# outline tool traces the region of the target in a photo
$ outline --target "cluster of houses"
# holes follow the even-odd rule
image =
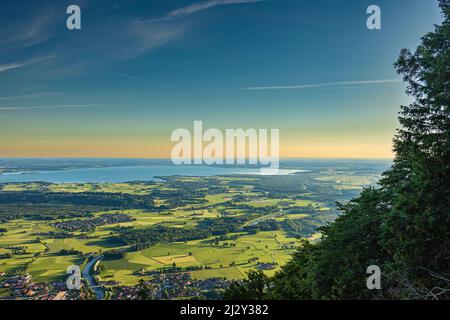
[[[0,288],[5,289],[9,292],[9,295],[3,296],[1,298],[5,299],[50,300],[56,300],[75,299],[77,298],[77,294],[67,292],[67,286],[65,282],[59,281],[48,283],[41,283],[33,282],[31,276],[27,273],[21,275],[17,274],[12,274],[0,273]]]
[[[114,280],[108,280],[106,281],[99,281],[97,284],[97,285],[102,286],[115,286],[119,285],[119,282]]]
[[[272,270],[276,268],[278,264],[279,263],[274,262],[272,263],[258,263],[256,267],[257,269],[262,270]]]
[[[103,225],[120,223],[133,221],[133,218],[126,214],[117,213],[115,214],[104,214],[98,217],[93,218],[89,219],[78,219],[70,220],[59,222],[54,223],[53,226],[60,229],[67,231],[75,231],[79,230],[84,231],[90,231],[95,229],[95,227]]]
[[[214,296],[214,294],[223,290],[229,286],[231,283],[223,278],[212,278],[200,280],[193,279],[189,273],[160,273],[154,275],[153,279],[144,282],[143,284],[136,286],[125,286],[115,287],[113,291],[112,299],[118,300],[161,299],[189,298],[196,297],[200,298],[203,297]]]

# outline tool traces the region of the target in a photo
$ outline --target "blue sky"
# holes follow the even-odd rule
[[[415,48],[420,37],[441,20],[436,0],[347,0],[343,1],[319,0],[246,0],[60,1],[3,1],[0,5],[0,156],[71,156],[164,157],[170,150],[170,131],[180,127],[191,128],[193,120],[203,120],[206,127],[231,128],[280,128],[282,155],[305,157],[389,157],[391,141],[397,125],[396,116],[400,106],[410,100],[403,94],[404,86],[392,68],[401,48]],[[66,28],[66,7],[77,3],[82,9],[82,30],[70,31]],[[379,5],[382,11],[382,30],[371,31],[366,28],[366,8],[373,3]]]

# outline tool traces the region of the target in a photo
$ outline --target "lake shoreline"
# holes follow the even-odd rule
[[[193,165],[189,166],[162,165],[146,166],[141,165],[139,166],[125,166],[99,167],[57,170],[47,170],[28,172],[6,173],[4,172],[0,174],[0,183],[16,183],[37,182],[60,183],[119,183],[141,181],[158,181],[161,177],[170,176],[183,176],[198,177],[211,176],[234,175],[244,175],[248,176],[255,175],[259,176],[270,175],[275,175],[272,173],[267,173],[257,168],[206,166]],[[301,169],[284,168],[278,170],[276,175],[290,175],[310,171]]]

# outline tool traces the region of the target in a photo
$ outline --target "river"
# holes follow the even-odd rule
[[[97,261],[101,260],[104,256],[95,256],[88,261],[84,267],[82,271],[82,277],[87,280],[88,283],[90,288],[94,291],[96,296],[96,300],[103,300],[105,296],[104,290],[100,287],[95,285],[93,277],[91,273],[93,271],[93,267]]]

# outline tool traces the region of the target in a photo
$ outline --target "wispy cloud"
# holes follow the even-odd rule
[[[73,48],[82,48],[83,52],[91,52],[111,60],[123,60],[132,59],[143,55],[153,50],[160,48],[176,41],[182,38],[195,27],[199,23],[178,18],[214,7],[220,6],[262,2],[268,0],[209,0],[192,4],[188,6],[176,9],[163,16],[148,18],[137,17],[132,19],[117,19],[114,17],[106,17],[101,25],[95,26],[90,29],[89,36],[72,40],[70,51],[66,56],[75,54]],[[127,78],[133,79],[133,76]],[[130,76],[125,74],[124,77]]]
[[[122,73],[120,73],[119,76],[129,79],[141,81],[145,79],[139,77],[126,74]]]
[[[214,7],[219,6],[229,5],[236,4],[241,4],[261,2],[265,0],[208,0],[210,1],[205,1],[192,4],[188,6],[177,9],[170,12],[166,17],[171,18],[178,17],[188,15],[201,11]]]
[[[192,26],[190,22],[177,19],[165,20],[167,19],[149,19],[138,17],[130,19],[118,19],[114,16],[108,16],[103,23],[92,27],[88,35],[74,39],[69,47],[65,42],[59,48],[63,53],[60,60],[66,61],[70,59],[70,64],[73,65],[74,61],[80,62],[79,56],[88,53],[93,56],[102,56],[102,61],[97,60],[99,59],[82,61],[87,71],[99,65],[112,61],[133,59],[171,43],[181,38],[190,30]],[[63,67],[68,63],[62,63]],[[86,65],[92,62],[92,65]]]
[[[90,26],[88,33],[79,34],[75,33],[70,37],[55,37],[65,30],[54,26],[60,23],[64,17],[55,9],[46,9],[32,10],[20,23],[8,24],[0,24],[0,47],[13,53],[24,52],[25,48],[36,45],[40,50],[44,47],[39,45],[45,43],[47,52],[58,52],[58,56],[47,66],[41,70],[41,78],[48,79],[76,77],[80,74],[90,72],[97,67],[112,61],[134,59],[184,38],[187,34],[200,25],[199,21],[178,18],[217,6],[234,5],[259,2],[268,0],[204,0],[187,6],[178,8],[168,13],[154,17],[123,17],[115,11],[106,13],[99,18],[100,23]],[[25,61],[13,61],[9,63],[0,63],[0,73],[20,69],[45,59],[32,59]],[[143,80],[133,75],[122,74],[123,77],[135,80]],[[101,60],[88,58],[102,56]],[[89,2],[85,0],[85,5]]]
[[[21,48],[24,48],[36,45],[46,41],[54,35],[56,30],[60,30],[57,25],[61,16],[60,12],[52,8],[46,8],[44,9],[40,8],[37,12],[39,13],[32,16],[25,16],[25,19],[20,24],[12,25],[14,26],[3,25],[0,35],[0,44],[17,45]]]
[[[40,57],[31,59],[23,62],[17,62],[5,64],[0,64],[0,73],[10,70],[21,68],[36,63],[48,60],[53,58],[55,56],[51,55],[47,55],[47,56]]]
[[[136,57],[163,46],[180,38],[190,29],[190,26],[184,22],[176,21],[167,21],[150,19],[148,20],[137,18],[122,28],[123,34],[115,38],[116,43],[124,45],[119,52],[120,54],[119,59],[124,59]]]
[[[37,97],[50,96],[60,96],[64,94],[63,92],[52,92],[48,91],[50,92],[41,92],[26,94],[10,96],[0,96],[0,101],[5,101],[21,99],[33,98]]]
[[[2,72],[14,69],[20,68],[27,65],[26,63],[12,63],[8,64],[0,64],[0,72]]]
[[[363,85],[380,84],[384,84],[401,82],[401,79],[383,79],[381,80],[374,80],[352,81],[330,82],[311,84],[294,85],[286,86],[265,86],[251,87],[243,88],[243,90],[280,90],[301,89],[318,88],[338,86],[353,85]]]
[[[25,110],[44,109],[56,109],[77,108],[90,108],[101,107],[105,107],[108,105],[102,104],[74,104],[72,105],[53,105],[31,106],[0,106],[0,111],[14,111]]]
[[[237,4],[244,4],[261,2],[266,0],[210,0],[199,2],[183,7],[174,10],[168,13],[165,17],[147,20],[141,19],[135,19],[129,25],[122,29],[126,36],[126,40],[130,42],[128,46],[123,46],[127,52],[122,53],[121,58],[128,58],[141,55],[147,52],[165,45],[180,38],[192,29],[192,25],[187,22],[177,18],[185,16],[214,7]]]

